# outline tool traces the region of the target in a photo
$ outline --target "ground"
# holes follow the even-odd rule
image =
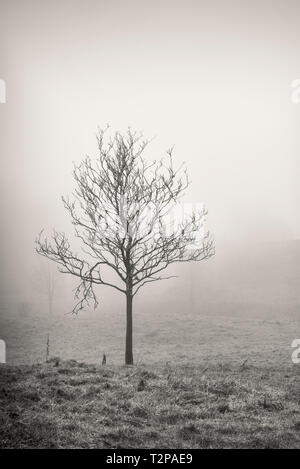
[[[297,366],[281,367],[255,367],[246,363],[238,365],[219,364],[206,367],[199,365],[183,365],[171,366],[168,362],[160,366],[104,366],[82,363],[73,360],[63,361],[53,357],[48,363],[16,366],[0,365],[0,446],[4,448],[220,448],[300,448],[300,378]]]
[[[201,278],[186,274],[162,285],[158,291],[153,287],[136,297],[134,308],[134,367],[124,367],[125,317],[123,297],[99,291],[99,307],[94,311],[90,308],[75,317],[67,313],[73,304],[72,290],[65,287],[64,292],[70,291],[70,304],[57,293],[53,315],[48,317],[46,305],[36,303],[34,291],[23,306],[22,297],[0,295],[0,338],[6,341],[8,364],[0,366],[0,447],[102,448],[140,447],[159,448],[233,448],[300,448],[300,365],[292,362],[292,342],[300,336],[299,294],[300,258],[300,250],[280,253],[276,246],[269,257],[277,262],[271,269],[264,256],[260,261],[261,251],[252,262],[253,268],[246,262],[242,271],[240,254],[232,257],[238,265],[233,269],[232,260],[224,263],[224,273],[218,281],[219,269],[213,270],[213,259],[204,266]],[[46,363],[48,333],[50,357],[61,357]],[[222,290],[209,291],[208,287],[217,284]],[[103,352],[107,358],[107,366],[101,367]],[[203,285],[211,267],[211,276]]]

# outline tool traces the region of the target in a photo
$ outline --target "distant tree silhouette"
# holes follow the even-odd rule
[[[95,308],[98,303],[94,289],[94,285],[106,285],[126,295],[126,333],[125,364],[133,364],[132,332],[133,328],[133,299],[139,290],[148,283],[173,277],[162,276],[162,272],[171,264],[179,262],[200,261],[208,258],[214,254],[214,244],[211,235],[203,229],[207,212],[204,208],[190,214],[177,224],[171,218],[172,210],[180,200],[190,182],[184,165],[174,170],[172,150],[167,151],[167,158],[150,162],[145,160],[144,153],[149,141],[130,129],[123,134],[117,132],[110,138],[106,138],[106,130],[100,130],[97,137],[99,153],[94,162],[87,156],[80,165],[74,165],[73,175],[76,185],[73,201],[62,197],[65,208],[69,212],[76,236],[81,241],[81,250],[80,254],[73,250],[65,234],[55,231],[49,241],[41,232],[36,241],[36,248],[38,253],[58,263],[60,271],[78,277],[79,281],[75,294],[77,301],[72,312],[77,313],[92,301]],[[103,276],[107,269],[114,275],[114,280]]]
[[[53,303],[55,291],[56,284],[53,271],[50,267],[48,261],[47,264],[43,264],[39,265],[34,272],[33,277],[34,286],[36,290],[47,298],[48,304],[48,309],[49,317],[53,316]]]

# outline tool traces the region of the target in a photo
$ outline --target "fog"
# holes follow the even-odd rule
[[[186,162],[192,183],[186,198],[187,202],[204,202],[208,210],[208,226],[215,238],[216,258],[203,264],[194,275],[201,275],[209,288],[215,291],[212,284],[218,282],[217,292],[226,290],[228,285],[237,293],[244,283],[237,277],[231,284],[223,273],[232,268],[230,264],[240,256],[246,266],[253,252],[265,254],[268,243],[274,256],[288,243],[300,238],[299,207],[299,131],[300,106],[291,102],[291,82],[300,76],[299,54],[300,46],[299,16],[300,4],[296,1],[113,1],[79,0],[34,1],[0,0],[0,78],[5,80],[7,90],[6,103],[0,105],[0,149],[1,159],[0,190],[1,212],[0,271],[1,291],[26,296],[33,289],[32,276],[38,263],[33,241],[42,227],[48,232],[53,227],[70,232],[71,228],[59,196],[72,192],[72,162],[79,162],[86,154],[97,156],[95,131],[109,123],[112,129],[124,130],[130,125],[150,138],[155,137],[148,150],[149,157],[161,156],[173,143],[175,162]],[[293,256],[284,272],[293,271]],[[156,285],[156,293],[172,287]],[[115,293],[105,290],[105,295],[113,297]],[[265,293],[268,300],[273,294]]]

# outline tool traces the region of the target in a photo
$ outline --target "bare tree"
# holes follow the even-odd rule
[[[99,153],[94,162],[87,156],[73,171],[76,186],[73,199],[62,198],[65,208],[69,213],[75,229],[75,234],[81,244],[79,253],[73,250],[66,235],[55,230],[50,240],[44,237],[41,232],[36,242],[38,253],[58,263],[60,271],[78,277],[79,281],[75,294],[77,301],[72,312],[77,313],[92,301],[95,308],[98,304],[94,288],[95,284],[108,286],[126,295],[126,333],[125,364],[133,364],[132,335],[133,322],[132,317],[133,298],[145,284],[172,277],[162,276],[162,272],[171,264],[179,262],[200,261],[208,258],[214,254],[214,246],[212,236],[203,228],[207,211],[203,208],[190,214],[177,223],[173,220],[172,210],[179,202],[189,184],[189,179],[184,165],[176,169],[173,165],[172,149],[168,151],[165,159],[149,162],[144,158],[144,152],[149,142],[140,135],[130,129],[124,134],[116,132],[113,137],[106,139],[105,131],[100,130],[97,138]]]

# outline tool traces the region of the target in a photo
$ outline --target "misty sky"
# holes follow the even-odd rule
[[[246,247],[249,243],[287,240],[300,238],[299,206],[299,142],[300,105],[291,103],[291,82],[300,76],[300,3],[296,1],[265,1],[117,0],[0,0],[0,77],[7,82],[7,104],[0,104],[1,204],[1,277],[3,282],[18,273],[25,275],[34,259],[34,237],[42,227],[69,230],[59,195],[71,193],[72,185],[72,161],[78,162],[87,154],[96,155],[96,128],[110,123],[112,129],[124,130],[129,125],[155,138],[148,152],[155,157],[175,143],[175,161],[186,161],[193,182],[186,200],[205,203],[209,212],[208,225],[221,249],[224,243],[239,244]]]

